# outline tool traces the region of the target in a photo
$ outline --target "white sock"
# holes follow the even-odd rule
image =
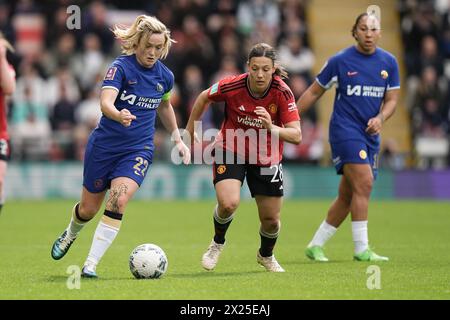
[[[86,260],[85,265],[87,264],[91,265],[96,266],[103,256],[117,235],[120,228],[116,228],[106,224],[100,221],[96,229],[90,251]]]
[[[323,247],[326,242],[334,235],[337,229],[333,226],[329,224],[324,220],[316,232],[312,240],[309,244],[308,247],[316,246],[320,246]]]
[[[367,226],[368,222],[367,220],[365,221],[353,221],[352,224],[352,232],[355,249],[355,254],[358,254],[368,249],[368,228]]]
[[[76,238],[78,234],[80,231],[88,221],[83,222],[76,218],[75,210],[78,203],[73,207],[72,213],[71,220],[68,227],[67,226],[68,236],[71,238]]]

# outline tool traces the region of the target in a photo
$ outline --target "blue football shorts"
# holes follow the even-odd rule
[[[119,152],[115,150],[109,150],[99,147],[92,143],[88,143],[85,150],[83,177],[83,185],[89,192],[94,193],[101,192],[110,187],[111,182],[114,178],[123,177],[127,177],[134,180],[140,187],[152,163],[152,150],[143,150]]]
[[[336,170],[337,174],[343,175],[343,168],[344,164],[348,163],[359,164],[369,164],[372,170],[373,175],[375,180],[378,172],[378,166],[379,148],[373,148],[369,146],[365,143],[361,141],[357,140],[349,140],[344,142],[334,143],[330,143],[332,154],[332,160]]]

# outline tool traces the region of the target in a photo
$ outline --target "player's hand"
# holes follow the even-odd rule
[[[176,142],[176,146],[181,157],[182,157],[183,161],[184,164],[186,165],[190,164],[191,158],[191,154],[190,150],[183,141],[179,140],[181,141]]]
[[[128,127],[130,126],[132,121],[136,119],[136,116],[132,115],[130,111],[127,109],[121,109],[119,115],[119,121],[123,126]]]
[[[366,130],[365,130],[367,134],[374,135],[379,134],[381,131],[382,126],[383,122],[380,116],[376,116],[376,117],[369,119]]]
[[[256,107],[256,110],[254,111],[258,116],[258,120],[259,118],[262,122],[263,127],[266,129],[271,130],[273,125],[272,122],[271,116],[270,115],[265,108],[261,107]]]

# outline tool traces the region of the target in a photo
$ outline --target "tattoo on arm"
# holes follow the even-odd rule
[[[113,212],[120,213],[119,210],[119,206],[118,202],[119,198],[123,195],[126,195],[128,190],[128,186],[126,184],[122,183],[117,186],[113,187],[110,191],[109,198],[106,204],[106,209]]]

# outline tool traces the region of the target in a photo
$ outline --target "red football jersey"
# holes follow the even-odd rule
[[[223,79],[210,87],[208,93],[208,98],[214,102],[225,101],[225,118],[220,131],[216,139],[216,145],[228,150],[245,158],[246,163],[261,165],[277,164],[282,160],[283,142],[263,128],[262,122],[255,112],[256,107],[260,106],[265,108],[271,116],[273,124],[282,127],[287,123],[300,120],[294,96],[291,90],[278,75],[274,76],[266,93],[261,97],[257,98],[252,95],[248,87],[248,73]]]
[[[5,96],[0,86],[0,139],[9,140],[7,122],[6,105]],[[15,76],[15,73],[13,68],[10,64],[10,68],[14,74]]]

